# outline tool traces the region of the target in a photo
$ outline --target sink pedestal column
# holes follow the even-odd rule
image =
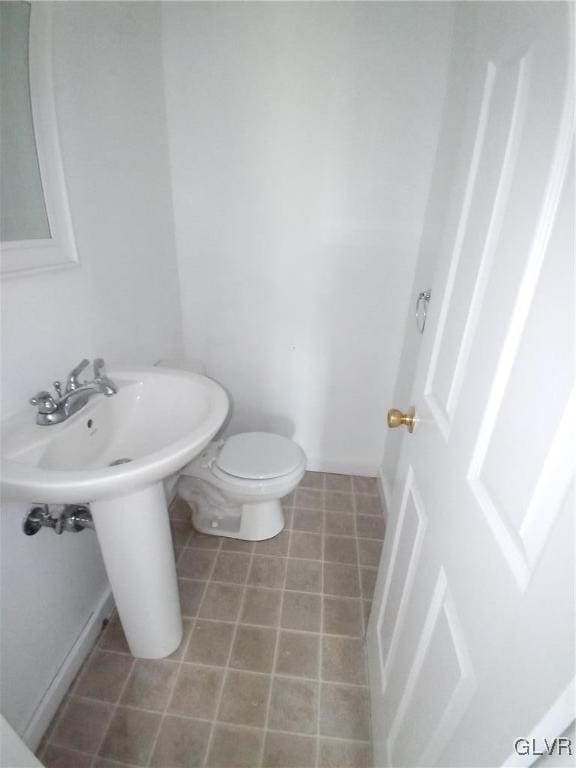
[[[116,499],[91,502],[90,507],[101,550],[117,608],[130,650],[136,658],[161,658],[169,655],[180,646],[183,632],[174,554],[167,507],[162,482],[146,489]]]

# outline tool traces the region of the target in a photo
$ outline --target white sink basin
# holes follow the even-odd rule
[[[162,368],[145,368],[136,370],[114,371],[108,375],[119,391],[110,397],[98,394],[68,420],[56,425],[36,426],[34,409],[30,407],[1,423],[1,491],[4,499],[53,504],[89,504],[98,540],[127,641],[134,656],[145,658],[168,657],[182,641],[182,624],[176,570],[163,480],[183,467],[202,450],[222,425],[228,411],[228,398],[221,385],[201,375]],[[128,459],[127,463],[110,464]]]
[[[31,502],[54,503],[88,503],[95,500],[118,497],[155,483],[178,471],[203,449],[224,422],[228,409],[228,398],[222,387],[212,380],[198,374],[158,368],[128,371],[114,371],[109,374],[119,390],[114,396],[96,395],[78,412],[61,424],[46,426],[35,425],[35,410],[31,406],[2,423],[1,472],[1,489],[4,498]],[[128,463],[110,466],[113,462],[130,458]]]

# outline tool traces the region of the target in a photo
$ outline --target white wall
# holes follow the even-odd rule
[[[2,400],[5,411],[26,407],[27,398],[67,372],[80,358],[101,355],[110,363],[152,363],[160,357],[179,357],[182,351],[178,282],[174,243],[166,139],[161,56],[159,7],[152,3],[56,3],[55,8],[55,83],[62,150],[80,261],[78,268],[5,280],[2,286]],[[2,577],[1,582],[2,633],[1,644],[2,711],[15,729],[23,733],[42,695],[108,586],[96,541],[92,532],[57,537],[45,530],[29,540],[19,530],[26,506],[5,502],[1,510]]]
[[[230,430],[267,428],[293,436],[307,451],[311,467],[375,473],[382,457],[386,409],[390,407],[402,340],[402,322],[408,304],[439,130],[446,81],[453,9],[444,3],[164,3],[162,8],[168,125],[186,355],[206,361],[208,372],[228,387],[235,403]]]

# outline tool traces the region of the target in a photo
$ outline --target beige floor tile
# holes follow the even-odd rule
[[[385,526],[383,518],[378,516],[358,514],[356,518],[357,533],[358,537],[362,537],[383,540]]]
[[[337,684],[322,683],[321,687],[320,710],[320,734],[324,736],[363,740],[369,740],[369,697],[367,688]]]
[[[308,533],[293,530],[290,545],[290,558],[301,558],[318,560],[322,559],[322,536],[318,534]]]
[[[324,560],[327,561],[345,564],[351,564],[356,565],[358,561],[358,556],[356,542],[356,538],[326,535],[324,541]]]
[[[315,632],[320,631],[321,609],[321,596],[313,594],[287,591],[284,595],[283,605],[281,619],[281,626],[284,628]]]
[[[74,696],[70,696],[56,727],[50,738],[51,743],[64,747],[92,753],[96,751],[104,735],[113,708],[112,704],[96,701],[79,699]],[[86,727],[89,722],[90,728]]]
[[[355,498],[356,510],[357,514],[362,514],[381,517],[383,513],[379,497],[365,494],[356,494]]]
[[[312,510],[295,508],[294,511],[292,529],[305,532],[314,533],[322,533],[324,512],[321,510]]]
[[[294,506],[300,508],[323,510],[324,506],[324,492],[319,490],[315,490],[300,488],[298,488],[296,492]]]
[[[174,691],[168,709],[170,713],[190,717],[205,719],[211,719],[214,715],[223,676],[223,670],[206,667],[185,663],[181,666]]]
[[[275,670],[276,674],[282,674],[315,679],[319,676],[319,664],[320,636],[298,632],[280,631]]]
[[[273,679],[268,726],[271,730],[280,730],[306,734],[316,734],[318,698],[318,684],[315,682],[278,677]]]
[[[361,685],[367,685],[364,643],[361,639],[344,637],[324,636],[322,640],[322,668],[321,675],[323,680]]]
[[[273,537],[262,541],[255,542],[254,549],[254,553],[260,555],[285,556],[288,550],[290,531],[286,529]]]
[[[43,735],[39,746],[36,751],[39,755],[45,745],[49,743],[62,714],[63,714],[66,708],[74,686],[75,682],[79,678],[82,671],[81,667],[72,683],[56,710],[46,730]],[[2,691],[0,686],[0,698],[1,700]]]
[[[316,738],[313,737],[273,732],[267,732],[266,737],[262,764],[264,768],[314,768],[316,755]]]
[[[226,725],[216,724],[207,763],[207,768],[255,768],[258,764],[260,754],[262,746],[263,732],[258,730],[242,728]]]
[[[174,547],[178,548],[185,547],[192,535],[193,530],[189,522],[177,522],[179,521],[171,523],[171,530]]]
[[[220,551],[217,557],[214,569],[211,576],[211,580],[241,584],[245,583],[250,563],[250,556],[245,554],[225,552]]]
[[[243,592],[243,588],[235,585],[214,583],[208,583],[203,601],[199,611],[199,616],[202,618],[230,621],[235,621],[240,609]]]
[[[237,630],[233,645],[230,661],[230,666],[237,669],[248,670],[259,672],[272,672],[277,631],[274,629],[259,627],[244,626],[240,625]]]
[[[123,686],[130,673],[133,663],[132,657],[127,655],[97,650],[92,653],[79,677],[74,690],[75,695],[113,702],[117,701]]]
[[[192,617],[196,616],[203,596],[206,585],[206,581],[201,581],[179,578],[179,590],[181,607],[183,616]]]
[[[252,565],[248,579],[248,583],[252,586],[256,586],[274,588],[280,588],[283,586],[286,566],[286,559],[278,557],[260,556],[254,555]]]
[[[50,744],[48,744],[43,751],[41,755],[41,762],[47,768],[91,768],[93,756],[91,755],[67,749]]]
[[[155,768],[200,768],[203,763],[209,740],[211,729],[211,723],[169,715],[163,720],[150,764]]]
[[[178,521],[184,521],[190,524],[191,520],[191,509],[187,502],[179,497],[175,497],[169,508],[169,516],[171,520]]]
[[[299,591],[316,592],[321,592],[322,580],[322,565],[321,561],[305,560],[297,560],[289,559],[287,564],[286,589]]]
[[[271,676],[233,670],[228,670],[224,684],[217,720],[255,727],[263,727],[266,719],[266,710],[271,679]]]
[[[379,492],[378,487],[378,481],[376,477],[355,476],[352,478],[354,491],[357,493],[364,493],[378,496]]]
[[[362,567],[360,570],[361,584],[362,596],[366,599],[372,599],[374,591],[377,575],[377,568],[372,568]]]
[[[243,607],[240,617],[240,621],[245,623],[268,626],[277,626],[279,622],[282,597],[282,591],[278,590],[259,588],[247,588],[245,594]]]
[[[319,768],[371,768],[372,764],[372,759],[371,748],[369,743],[356,742],[339,740],[320,739],[319,762]]]
[[[161,720],[161,715],[123,707],[118,707],[114,713],[99,753],[103,757],[143,766],[147,765]]]
[[[361,601],[357,599],[323,596],[323,632],[330,634],[352,636],[359,637],[363,635],[364,628],[362,621],[362,608]]]
[[[134,768],[133,765],[101,757],[96,757],[94,762],[91,768]]]
[[[323,585],[325,594],[341,596],[354,597],[360,596],[360,589],[358,573],[358,568],[354,566],[332,563],[324,563],[324,580]]]
[[[114,615],[109,621],[102,633],[99,639],[98,644],[100,648],[126,654],[130,653],[123,629],[117,615]]]
[[[351,476],[346,475],[336,474],[325,474],[325,483],[326,491],[335,491],[347,493],[351,493],[353,489]]]
[[[205,580],[209,578],[214,564],[217,552],[213,550],[195,549],[186,547],[183,551],[177,565],[177,569],[179,577],[194,579]]]
[[[234,630],[234,624],[214,621],[206,621],[198,619],[193,629],[185,654],[185,661],[214,666],[227,666]]]
[[[171,654],[167,658],[168,660],[177,661],[182,659],[189,639],[193,624],[193,620],[188,618],[183,618],[182,622],[183,624],[183,633],[181,642],[178,648]]]
[[[359,561],[362,566],[378,567],[382,548],[382,541],[378,540],[359,538],[358,540],[359,554]]]
[[[178,669],[178,662],[161,659],[137,659],[131,673],[121,699],[122,704],[149,710],[164,711],[169,699]]]
[[[372,601],[367,600],[363,600],[362,603],[363,607],[364,621],[364,625],[365,631],[367,630],[371,612],[372,606]]]
[[[187,546],[197,549],[218,550],[221,546],[224,539],[214,535],[201,533],[193,529],[193,532]]]
[[[222,542],[221,551],[232,551],[247,554],[252,553],[254,546],[254,542],[228,537],[223,537]]]
[[[325,498],[325,508],[327,511],[338,512],[342,512],[350,514],[354,514],[354,501],[352,493],[343,493],[335,491],[327,491]]]
[[[320,472],[315,472],[307,471],[301,481],[298,487],[307,489],[324,490],[324,474]]]
[[[356,535],[354,516],[345,512],[334,512],[326,511],[324,514],[324,533],[333,535],[354,536]]]

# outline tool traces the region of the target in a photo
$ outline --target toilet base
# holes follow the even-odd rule
[[[253,504],[245,504],[240,507],[240,514],[219,514],[213,510],[203,510],[196,504],[192,514],[192,521],[195,529],[204,534],[221,536],[251,541],[260,541],[274,537],[284,529],[285,523],[284,516],[280,501],[276,500],[271,500]]]
[[[182,475],[178,482],[177,494],[189,503],[192,509],[192,522],[196,530],[204,534],[229,537],[252,541],[259,541],[274,537],[284,529],[285,521],[280,499],[265,499],[261,501],[245,503],[231,499],[215,486],[201,479]]]

